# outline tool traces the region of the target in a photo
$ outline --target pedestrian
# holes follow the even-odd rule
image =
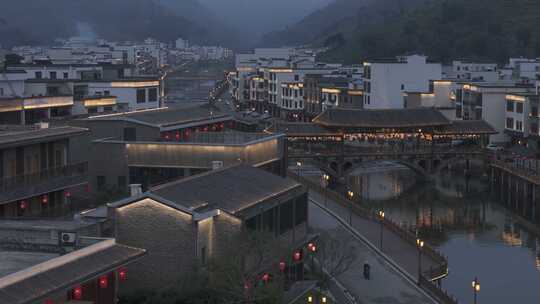
[[[366,262],[365,260],[363,270],[364,277],[366,280],[370,280],[370,266],[367,260]]]

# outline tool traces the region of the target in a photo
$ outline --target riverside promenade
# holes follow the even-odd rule
[[[323,188],[312,180],[300,176],[289,170],[289,176],[308,187],[311,201],[339,219],[343,224],[347,225],[362,237],[365,243],[391,264],[404,276],[415,283],[442,303],[455,304],[456,300],[441,289],[441,281],[448,273],[448,261],[444,256],[425,243],[423,247],[417,246],[417,240],[416,236],[400,227],[390,220],[379,216],[376,210],[366,210],[357,202],[350,201],[340,194],[328,189]]]

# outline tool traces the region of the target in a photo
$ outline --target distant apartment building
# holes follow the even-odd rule
[[[471,120],[484,120],[496,129],[498,133],[490,137],[491,143],[503,143],[507,142],[511,139],[505,131],[507,128],[507,113],[509,104],[507,100],[507,95],[520,94],[525,94],[535,92],[535,87],[531,84],[524,83],[504,82],[488,83],[484,82],[459,83],[460,85],[456,90],[455,96],[456,114],[456,119]],[[512,120],[511,129],[515,128],[522,130],[525,122],[522,118],[517,120]],[[516,111],[525,111],[522,102],[520,105],[516,105]]]
[[[289,121],[304,121],[304,86],[303,82],[282,82],[281,85],[282,92],[281,93],[282,96],[281,115],[282,118]]]
[[[532,92],[528,93],[522,93],[506,94],[505,133],[510,136],[512,144],[526,146],[536,151],[540,151],[540,132],[539,128],[540,118],[539,112],[540,100],[540,95],[536,92]]]
[[[512,77],[515,79],[523,79],[536,80],[540,78],[540,58],[535,58],[531,59],[527,58],[510,58],[508,66],[512,72]]]
[[[42,124],[38,126],[0,126],[0,218],[10,217],[55,216],[62,215],[75,208],[72,198],[78,192],[84,192],[88,179],[88,162],[74,162],[71,142],[74,138],[88,135],[88,129],[73,127],[52,127]]]
[[[405,108],[431,107],[436,108],[444,114],[448,119],[452,120],[456,119],[456,89],[461,86],[455,81],[443,79],[445,80],[430,80],[429,90],[426,92],[404,92],[403,95]]]
[[[298,251],[298,258],[288,259],[283,272],[293,281],[303,279],[303,260],[306,244],[312,239],[308,231],[308,197],[305,187],[287,178],[281,177],[247,165],[240,165],[212,171],[186,179],[174,181],[152,188],[147,192],[110,204],[109,209],[117,241],[123,244],[146,249],[148,254],[130,267],[129,290],[144,289],[158,290],[167,288],[179,283],[187,283],[195,272],[204,271],[210,262],[224,256],[230,251],[236,237],[243,231],[265,234],[267,244],[271,247],[286,246],[291,252],[284,253],[291,256]],[[258,278],[264,273],[275,275],[280,273],[279,263],[283,257],[264,253],[262,257],[263,261],[254,271],[260,271]],[[247,268],[254,268],[252,257],[247,256],[245,262]]]
[[[404,108],[402,93],[408,91],[427,92],[429,88],[429,80],[442,78],[442,68],[440,63],[428,63],[426,56],[413,55],[409,56],[398,57],[395,59],[387,60],[369,61],[364,63],[363,83],[364,89],[364,109],[397,109]]]
[[[344,78],[341,74],[333,75],[308,74],[304,79],[304,85],[305,113],[307,120],[311,120],[324,111],[329,108],[341,107],[342,108],[363,108],[363,91],[355,82],[354,78]]]
[[[487,62],[478,62],[459,60],[453,61],[451,66],[443,67],[443,73],[446,79],[454,79],[464,81],[468,80],[471,81],[483,81],[492,82],[500,80],[500,75],[497,63]]]

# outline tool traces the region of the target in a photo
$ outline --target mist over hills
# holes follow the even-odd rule
[[[80,35],[80,24],[85,24],[87,31],[93,31],[97,37],[113,40],[142,40],[148,37],[153,37],[163,41],[172,41],[179,37],[183,37],[198,43],[217,43],[229,46],[235,44],[237,40],[233,33],[224,26],[214,22],[211,12],[195,0],[55,0],[51,1],[39,0],[18,0],[3,4],[0,13],[0,43],[5,46],[22,45],[50,44],[55,38],[64,38]]]

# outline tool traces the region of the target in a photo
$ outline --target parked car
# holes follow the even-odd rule
[[[497,152],[503,151],[504,149],[503,147],[495,144],[488,144],[486,147],[487,150]]]

